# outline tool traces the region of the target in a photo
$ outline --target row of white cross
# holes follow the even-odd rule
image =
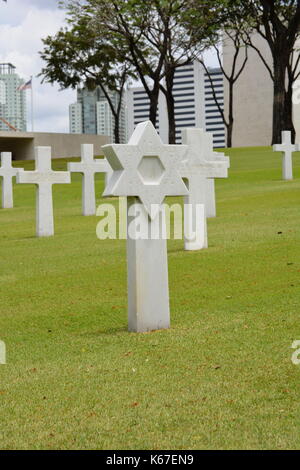
[[[83,215],[91,215],[95,213],[95,173],[111,173],[103,196],[125,196],[127,200],[127,221],[128,227],[137,212],[142,204],[143,209],[142,214],[144,224],[148,224],[148,232],[152,234],[152,228],[158,224],[161,228],[160,236],[154,239],[127,238],[128,289],[128,322],[130,331],[142,332],[170,327],[167,249],[166,241],[162,235],[164,228],[164,211],[163,202],[166,196],[184,196],[186,202],[194,207],[201,204],[205,208],[201,222],[202,227],[194,227],[194,231],[206,229],[206,216],[215,216],[214,178],[227,178],[229,163],[228,157],[213,151],[212,136],[199,129],[186,129],[183,135],[183,145],[164,145],[152,124],[148,121],[137,126],[128,144],[115,144],[103,146],[103,151],[107,160],[100,161],[94,159],[92,146],[83,145],[81,163],[69,163],[67,172],[54,172],[51,167],[51,147],[37,147],[35,155],[36,171],[15,170],[12,166],[10,153],[1,154],[2,165],[0,171],[3,180],[2,187],[2,207],[13,207],[12,179],[15,175],[18,183],[37,185],[37,236],[48,236],[54,233],[53,223],[52,184],[71,183],[71,172],[83,173]],[[207,238],[201,246],[188,240],[185,247],[190,250],[199,249],[207,246]],[[161,209],[153,216],[151,208],[155,204]],[[195,225],[195,213],[194,208],[189,215]]]
[[[158,187],[160,192],[165,191],[167,195],[177,195],[176,189],[168,192],[166,184],[168,180],[163,166],[164,184],[158,185],[144,182],[142,173],[143,169],[155,171],[155,160],[153,168],[153,158],[160,162],[163,157],[162,152],[171,151],[178,153],[185,154],[188,148],[188,159],[177,161],[177,169],[189,188],[188,192],[182,181],[180,185],[184,188],[185,204],[189,204],[192,210],[186,212],[186,218],[192,218],[185,225],[195,232],[201,230],[205,236],[195,238],[203,242],[193,242],[186,238],[185,243],[185,250],[195,250],[207,247],[206,217],[216,217],[216,211],[214,178],[227,176],[229,161],[223,154],[213,152],[213,140],[212,135],[197,129],[186,129],[183,134],[183,146],[164,146],[155,130],[147,122],[148,133],[152,134],[150,138],[152,147],[150,153],[161,155],[156,157],[145,155],[139,166],[139,171],[136,175],[136,182],[130,194],[130,183],[126,182],[122,193],[127,196],[138,194],[138,186],[144,190],[140,196],[145,206],[149,208],[155,201],[153,197]],[[77,163],[68,163],[68,172],[59,171],[55,172],[51,167],[51,147],[36,147],[35,152],[35,171],[12,168],[11,153],[1,153],[1,159],[0,176],[2,176],[2,208],[13,208],[13,191],[12,178],[17,175],[17,183],[35,184],[37,188],[37,237],[54,235],[52,192],[52,184],[71,183],[70,173],[79,173],[83,174],[82,185],[82,212],[84,216],[96,215],[95,178],[95,173],[105,173],[107,183],[113,171],[106,159],[94,159],[94,152],[93,145],[83,144],[81,151],[81,161]],[[204,204],[206,211],[206,216],[195,226],[196,221],[195,212],[197,204]],[[139,127],[126,148],[133,147],[132,143],[136,138]],[[146,188],[150,198],[147,206],[144,193]],[[134,152],[131,148],[132,155],[128,158],[134,161]],[[171,162],[176,172],[175,158]],[[103,149],[108,153],[108,147]],[[163,203],[160,198],[158,204]],[[146,135],[143,131],[143,140]]]
[[[35,171],[24,171],[21,167],[20,169],[12,167],[12,155],[8,152],[1,153],[0,177],[2,177],[2,208],[8,209],[13,208],[13,177],[16,177],[17,183],[30,184],[35,184],[37,187],[37,230],[36,232],[38,237],[54,235],[52,188],[53,184],[66,184],[71,183],[71,173],[80,173],[83,175],[82,188],[82,210],[84,216],[95,215],[96,211],[95,180],[95,174],[100,173],[111,174],[112,170],[106,159],[94,160],[94,149],[92,144],[83,144],[81,148],[81,163],[68,163],[68,171],[52,171],[51,147],[35,147]]]

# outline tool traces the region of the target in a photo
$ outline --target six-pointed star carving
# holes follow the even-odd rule
[[[188,149],[188,146],[182,145],[164,145],[151,122],[148,121],[138,124],[128,144],[113,144],[102,147],[105,155],[114,172],[104,192],[103,196],[134,196],[139,198],[150,216],[151,216],[151,204],[162,204],[166,196],[174,196],[187,195],[188,191],[178,171]],[[157,174],[159,170],[158,159],[161,167],[161,173]],[[148,157],[150,163],[143,164]],[[143,171],[141,171],[141,163],[143,167]]]

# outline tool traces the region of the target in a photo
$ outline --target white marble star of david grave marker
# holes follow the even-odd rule
[[[117,144],[103,146],[104,153],[113,169],[113,173],[103,196],[127,196],[127,258],[128,280],[128,323],[129,331],[142,332],[169,328],[170,324],[167,249],[166,239],[162,236],[165,229],[165,223],[164,210],[162,204],[166,196],[187,195],[188,191],[178,171],[180,165],[186,154],[187,146],[181,145],[164,145],[151,122],[147,121],[138,125],[127,145]],[[148,234],[152,232],[152,227],[160,227],[159,237],[139,237],[139,227],[134,224],[137,214],[142,225],[148,227]],[[153,212],[153,205],[159,209]]]
[[[218,155],[212,154],[212,136],[207,134],[201,129],[189,128],[191,129],[183,129],[182,140],[188,147],[187,158],[182,164],[179,171],[181,175],[187,182],[189,193],[185,198],[184,203],[185,249],[190,251],[203,249],[208,247],[207,234],[206,211],[207,199],[207,179],[220,178],[224,178],[228,177],[228,167],[229,165],[228,158],[219,159]],[[215,159],[211,159],[214,155]]]
[[[290,131],[282,131],[282,144],[277,144],[272,147],[275,152],[282,152],[283,156],[282,165],[282,176],[284,180],[293,180],[293,167],[292,156],[293,152],[298,151],[298,146],[292,144],[291,133]]]
[[[2,208],[7,209],[13,208],[13,177],[17,176],[17,174],[24,170],[15,168],[12,165],[12,154],[9,152],[3,152],[0,156],[1,163],[0,170],[0,178],[2,178]]]
[[[68,163],[68,170],[72,173],[81,173],[83,177],[82,182],[82,212],[84,216],[88,216],[95,215],[96,211],[95,181],[95,173],[104,173],[109,176],[112,170],[106,159],[98,160],[94,159],[94,148],[93,144],[82,144],[81,149],[81,162],[76,162]]]
[[[35,171],[24,171],[17,174],[17,183],[26,184],[36,184],[36,232],[38,237],[49,236],[54,235],[53,206],[53,201],[52,188],[53,184],[62,184],[71,183],[71,177],[70,172],[57,171],[53,171],[51,167],[51,147],[35,147]]]

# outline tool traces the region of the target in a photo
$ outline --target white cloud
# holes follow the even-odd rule
[[[7,3],[5,3],[1,0],[0,3],[1,12],[0,17],[0,24],[6,24],[13,25],[20,24],[22,20],[30,8],[37,7],[40,10],[57,10],[58,8],[59,0],[7,0]]]
[[[55,85],[41,84],[41,78],[35,76],[40,73],[43,63],[38,53],[43,49],[42,38],[56,33],[64,22],[65,14],[62,10],[58,9],[56,0],[8,0],[7,4],[0,5],[4,11],[8,4],[8,9],[1,19],[0,30],[0,62],[10,62],[16,66],[18,74],[26,81],[33,75],[33,86],[35,126],[35,131],[68,132],[69,127],[68,118],[68,105],[76,99],[74,90],[59,91],[59,87]],[[31,130],[30,101],[30,91],[27,91],[28,109],[28,129]],[[13,10],[18,13],[16,18],[9,23]]]

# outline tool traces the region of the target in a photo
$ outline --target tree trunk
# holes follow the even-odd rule
[[[114,137],[115,143],[119,144],[120,142],[120,115],[116,115],[114,121]]]
[[[273,123],[272,144],[277,144],[281,143],[281,135],[282,131],[289,130],[291,129],[285,128],[289,121],[286,114],[288,110],[288,106],[286,102],[286,77],[287,67],[285,58],[278,54],[278,55],[274,60],[274,90],[273,113]]]
[[[226,126],[227,132],[227,148],[232,148],[233,142],[232,143],[233,126],[233,122],[231,123]]]
[[[166,99],[167,103],[168,121],[168,132],[169,144],[176,144],[176,133],[175,110],[175,102],[173,94],[174,76],[174,69],[167,74],[166,83]]]
[[[167,103],[168,113],[168,120],[169,140],[169,144],[176,144],[176,132],[175,111],[175,103],[172,91],[170,92],[168,91]]]
[[[231,148],[233,144],[233,136],[234,116],[233,108],[234,106],[233,100],[234,96],[234,81],[230,79],[229,84],[229,102],[228,121],[228,125],[226,126],[227,130],[227,148]]]
[[[149,115],[149,119],[152,123],[154,127],[156,126],[157,116],[158,107],[159,93],[159,83],[155,84],[154,85],[154,86],[150,93],[148,93],[149,98],[150,102]]]
[[[288,86],[288,91],[286,92],[285,101],[285,129],[291,131],[292,141],[293,145],[295,143],[296,137],[296,133],[293,120],[293,83],[290,82]]]
[[[162,88],[165,95],[167,107],[168,121],[168,136],[169,144],[176,144],[176,132],[175,109],[175,102],[173,94],[174,78],[175,73],[175,69],[166,65],[166,88]]]

